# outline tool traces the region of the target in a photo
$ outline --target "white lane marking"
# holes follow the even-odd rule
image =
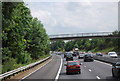
[[[86,67],[85,65],[84,67]]]
[[[111,66],[113,65],[106,63],[96,60],[94,61],[104,64]]]
[[[60,55],[61,61],[61,63],[57,74],[55,80],[56,81],[58,80],[60,72],[61,72],[63,61],[62,62],[62,57]]]
[[[90,72],[93,70],[89,69]]]
[[[52,61],[52,59],[50,60],[39,68],[34,71],[26,76],[24,77],[20,80],[18,81],[21,81],[29,76],[37,71],[46,65],[50,62]]]
[[[99,78],[101,77],[97,76],[96,75],[97,79],[101,79]]]

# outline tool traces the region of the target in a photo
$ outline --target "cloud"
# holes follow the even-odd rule
[[[47,19],[47,17],[49,17],[51,13],[47,11],[39,10],[37,11],[32,11],[32,13],[31,14],[35,17],[37,17],[43,20]]]
[[[113,2],[89,2],[89,0],[86,0],[86,2],[46,2],[32,3],[28,3],[29,8],[31,9],[32,15],[34,17],[36,17],[41,20],[45,27],[45,30],[46,28],[48,34],[52,34],[67,33],[72,33],[89,32],[106,31],[113,31],[117,29],[118,25],[117,20],[118,20],[117,3]]]

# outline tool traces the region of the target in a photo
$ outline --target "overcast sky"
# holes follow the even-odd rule
[[[28,2],[25,4],[29,4],[27,6],[30,8],[32,16],[35,17],[36,17],[43,23],[44,27],[49,35],[59,34],[74,33],[78,33],[95,32],[110,32],[116,30],[118,30],[118,3],[116,2]]]

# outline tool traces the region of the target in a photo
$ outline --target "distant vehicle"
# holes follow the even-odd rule
[[[66,52],[64,53],[64,57],[65,59],[68,54],[72,55],[73,53],[70,51],[71,52]]]
[[[93,53],[89,51],[88,54],[93,54]]]
[[[104,55],[100,52],[97,52],[96,55],[98,56],[102,56]]]
[[[60,55],[63,53],[59,52],[56,54]]]
[[[120,78],[120,62],[115,62],[117,63],[113,64],[112,69],[112,76],[118,78]]]
[[[84,62],[90,61],[94,61],[93,56],[92,54],[85,54],[84,57]]]
[[[81,64],[77,61],[68,61],[66,65],[65,63],[66,69],[66,74],[73,73],[77,73],[81,74],[81,70],[80,66]]]
[[[80,52],[78,56],[78,59],[80,59],[84,57],[85,53],[86,52]]]
[[[79,55],[78,48],[74,48],[73,50],[73,54],[71,55],[75,56],[75,57]]]
[[[73,59],[72,53],[67,53],[66,56],[66,61],[72,61]]]
[[[73,54],[73,51],[71,51],[69,52]]]
[[[64,58],[66,58],[67,54],[67,52],[64,53]]]
[[[79,52],[73,52],[73,54],[72,55],[76,57],[77,56],[79,55]]]
[[[116,52],[108,52],[108,56],[109,56],[113,58],[117,58],[118,56]]]

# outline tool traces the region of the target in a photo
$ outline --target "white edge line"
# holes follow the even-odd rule
[[[113,65],[106,63],[96,60],[94,61],[104,64],[111,66]]]
[[[97,79],[101,79],[99,78],[101,77],[97,76],[96,75]]]
[[[20,80],[18,81],[21,81],[29,76],[37,71],[46,65],[50,62],[52,61],[52,59],[46,63],[39,68],[34,71],[26,76],[24,77]]]
[[[62,62],[62,57],[60,55],[61,61],[61,63],[57,74],[55,78],[55,81],[57,81],[59,77],[60,72],[61,72],[63,61]]]

